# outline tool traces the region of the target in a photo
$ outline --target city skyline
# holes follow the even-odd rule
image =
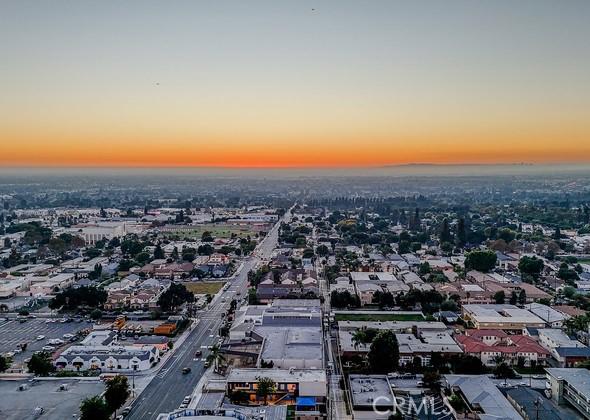
[[[453,164],[542,163],[585,163],[590,161],[590,51],[589,4],[578,0],[564,5],[551,2],[477,3],[464,1],[415,3],[307,1],[292,3],[227,1],[218,3],[176,2],[79,3],[55,2],[44,4],[25,1],[2,4],[0,22],[2,63],[0,85],[4,98],[0,103],[0,166],[276,167],[369,167],[416,163]]]

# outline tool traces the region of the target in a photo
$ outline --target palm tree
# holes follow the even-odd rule
[[[207,362],[209,363],[213,363],[214,365],[214,372],[218,373],[219,367],[222,363],[226,360],[224,355],[221,352],[221,350],[219,346],[216,345],[211,348],[211,352],[210,353],[207,357]]]
[[[263,397],[265,406],[267,403],[268,396],[276,392],[276,384],[271,378],[267,377],[257,377],[257,387],[256,391],[257,395]]]
[[[351,337],[354,348],[358,350],[358,347],[366,342],[366,332],[364,328],[363,328],[356,330],[352,335],[352,337]]]

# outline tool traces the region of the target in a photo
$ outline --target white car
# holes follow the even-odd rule
[[[63,337],[63,339],[68,340],[73,338],[75,336],[72,334],[66,333],[68,334],[64,334]]]
[[[37,341],[41,341],[45,339],[45,336],[43,335],[38,335],[36,338]]]
[[[50,339],[49,341],[48,339],[48,344],[51,345],[60,345],[64,344],[64,341],[60,339]]]
[[[47,345],[42,347],[42,350],[46,352],[53,352],[55,350],[53,346]]]

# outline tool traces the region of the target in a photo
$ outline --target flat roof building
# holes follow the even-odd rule
[[[531,327],[543,328],[546,322],[536,315],[524,309],[521,309],[513,305],[501,304],[468,304],[462,306],[463,315],[464,319],[471,322],[476,329],[496,329],[520,331],[524,328]]]
[[[590,371],[584,368],[546,368],[547,376],[551,392],[551,397],[556,403],[561,404],[568,403],[576,409],[580,413],[583,418],[590,419]]]

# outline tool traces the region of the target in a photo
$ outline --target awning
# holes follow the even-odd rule
[[[316,405],[316,398],[314,397],[298,397],[296,400],[296,406],[301,407],[315,407]]]

